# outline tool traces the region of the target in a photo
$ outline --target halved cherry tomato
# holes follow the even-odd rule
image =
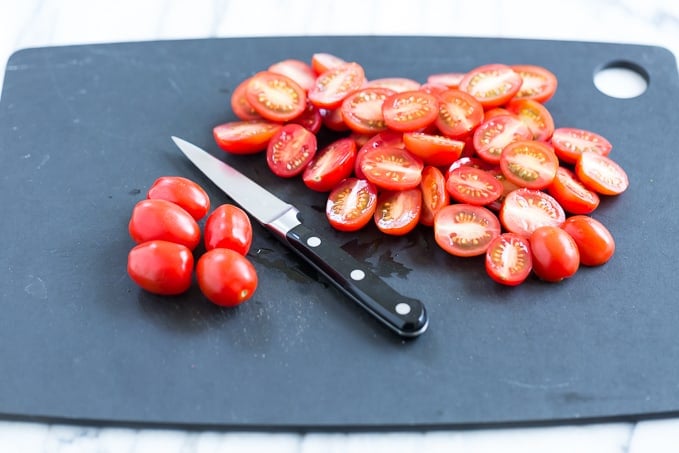
[[[463,166],[450,171],[446,180],[446,189],[451,198],[459,202],[480,206],[489,204],[496,200],[502,195],[503,189],[501,182],[496,179],[492,174],[483,170],[469,166]]]
[[[331,109],[335,109],[341,106],[343,99],[350,93],[362,87],[366,82],[364,70],[358,63],[347,63],[324,72],[319,75],[308,94],[310,101],[319,108]]]
[[[160,240],[152,240],[137,245],[128,253],[127,271],[132,280],[143,289],[152,293],[162,295],[177,295],[187,291],[190,287],[192,280],[194,260],[191,250],[182,244]]]
[[[521,187],[526,187],[532,189],[541,189],[546,187],[551,184],[555,177],[559,164],[558,160],[552,148],[545,143],[531,140],[521,140],[509,144],[502,151],[500,158],[500,168],[507,179]]]
[[[446,85],[431,83],[426,83],[420,86],[419,90],[432,95],[437,96],[450,88]]]
[[[557,282],[574,275],[579,267],[580,259],[578,249],[574,240],[567,232],[560,228],[553,226],[543,226],[535,230],[530,236],[529,240],[532,257],[533,270],[540,279],[550,282]]]
[[[600,222],[594,218],[583,215],[576,215],[568,218],[560,227],[569,234],[573,239],[578,247],[580,259],[580,264],[587,266],[597,266],[606,263],[613,255],[615,251],[615,241],[609,230]]]
[[[161,199],[145,199],[137,203],[134,208],[128,226],[129,234],[136,243],[141,243],[154,240],[163,240],[184,245],[192,251],[200,241],[200,229],[196,221],[188,212],[175,203]]]
[[[485,267],[488,274],[493,280],[501,284],[509,286],[517,286],[526,280],[532,269],[532,257],[529,242],[527,238],[511,233],[503,233],[491,242],[486,252]]]
[[[208,195],[202,187],[195,182],[186,178],[175,176],[164,176],[155,180],[147,193],[147,199],[163,199],[174,203],[180,206],[184,209],[197,221],[204,217],[210,209],[210,200]]]
[[[354,168],[355,176],[361,179],[366,179],[361,169],[361,163],[364,155],[370,150],[385,147],[394,147],[404,149],[405,147],[402,133],[389,130],[386,130],[375,135],[362,145],[358,152]]]
[[[334,69],[347,63],[346,61],[339,57],[332,54],[326,53],[316,53],[312,55],[311,62],[311,66],[315,73],[319,75],[331,69]]]
[[[206,250],[211,250],[215,248],[227,248],[235,251],[243,255],[247,254],[251,246],[253,234],[250,220],[247,214],[240,208],[231,204],[222,204],[213,211],[207,218],[204,229],[204,242]]]
[[[461,157],[461,158],[452,163],[448,168],[446,172],[446,179],[448,178],[451,172],[458,168],[468,166],[488,171],[498,168],[496,166],[476,157]]]
[[[437,127],[443,135],[453,138],[459,139],[467,136],[482,122],[484,113],[483,106],[472,95],[456,89],[450,89],[437,95],[439,102],[439,114],[435,122]]]
[[[629,185],[629,180],[627,175],[623,168],[610,158],[593,152],[583,152],[575,165],[575,171],[578,177],[584,186],[602,195],[618,195],[625,191]]]
[[[440,135],[436,135],[419,132],[407,132],[403,134],[403,141],[405,146],[408,151],[422,159],[425,164],[436,166],[447,166],[459,159],[465,145],[465,142]]]
[[[345,123],[352,131],[365,134],[374,134],[386,129],[386,123],[382,111],[382,107],[385,100],[395,92],[387,88],[373,87],[369,87],[355,91],[344,98],[340,109],[342,117]]]
[[[521,78],[523,82],[520,89],[515,96],[515,98],[522,99],[532,99],[540,103],[544,103],[551,99],[557,88],[557,78],[552,72],[541,66],[531,65],[512,65],[511,67]]]
[[[484,122],[498,116],[511,115],[517,117],[511,112],[503,107],[495,107],[484,111]]]
[[[209,301],[220,306],[232,307],[239,305],[252,297],[256,290],[258,283],[257,271],[248,259],[236,251],[224,248],[215,248],[204,253],[198,260],[196,267],[196,276],[198,284],[202,292]]]
[[[263,117],[272,121],[283,122],[292,120],[303,113],[307,103],[305,90],[298,84],[287,76],[265,71],[256,74],[250,78],[246,88],[246,97],[252,108]]]
[[[263,119],[261,115],[254,109],[247,99],[246,93],[248,84],[251,78],[247,78],[236,87],[232,93],[230,101],[231,107],[235,115],[241,120],[246,121]]]
[[[379,187],[388,190],[403,190],[415,188],[421,183],[421,174],[424,166],[422,160],[407,151],[403,149],[391,147],[379,147],[381,148],[371,149],[361,156],[361,173],[370,181]]]
[[[434,230],[435,240],[440,247],[449,254],[462,257],[476,256],[484,254],[491,243],[501,233],[501,225],[494,213],[483,207],[464,204],[452,204],[443,208],[436,214],[434,222]]]
[[[302,178],[306,186],[315,191],[324,192],[330,191],[340,183],[344,179],[350,176],[353,171],[356,154],[356,144],[354,140],[350,138],[343,138],[335,141],[320,150],[307,166],[303,173]]]
[[[267,148],[267,163],[272,172],[278,176],[285,177],[293,177],[303,172],[306,166],[313,158],[317,150],[317,143],[316,136],[301,125],[290,123],[282,127],[271,139]]]
[[[548,193],[553,196],[566,211],[572,214],[588,214],[594,211],[598,207],[600,200],[598,195],[594,192],[586,188],[577,178],[573,172],[563,167],[559,167],[554,180],[547,189]]]
[[[508,144],[521,140],[528,140],[532,139],[532,133],[524,123],[516,117],[512,115],[498,115],[484,121],[475,131],[473,135],[473,145],[479,157],[491,163],[499,164],[502,151]]]
[[[565,221],[565,213],[563,209],[554,198],[542,191],[521,188],[507,194],[503,203],[499,214],[502,224],[507,231],[526,237],[528,237],[538,228],[542,226],[559,226]]]
[[[323,123],[323,118],[321,114],[319,109],[309,102],[307,102],[307,106],[304,112],[299,116],[291,121],[297,124],[299,124],[307,129],[314,134],[318,133]]]
[[[283,127],[279,124],[264,120],[253,120],[251,121],[238,121],[221,124],[213,128],[213,134],[216,144],[223,150],[233,154],[253,154],[265,150],[270,139]]]
[[[441,171],[436,166],[426,166],[422,172],[422,180],[420,184],[420,188],[422,193],[422,210],[419,221],[422,225],[431,226],[434,224],[434,217],[438,211],[449,204],[449,196],[445,186],[445,179]]]
[[[422,194],[419,188],[395,191],[383,191],[378,197],[374,218],[375,223],[378,229],[384,233],[390,235],[403,235],[413,230],[418,223],[422,209]]]
[[[316,78],[316,75],[310,65],[300,60],[292,59],[287,59],[274,64],[269,67],[267,71],[286,76],[290,78],[306,91],[310,90],[314,83]]]
[[[520,120],[526,124],[533,134],[533,140],[546,141],[550,139],[555,129],[553,119],[549,111],[540,103],[531,99],[517,99],[511,101],[506,107],[508,110],[518,116]]]
[[[382,108],[385,122],[388,127],[394,130],[406,132],[419,130],[433,123],[438,116],[439,110],[439,106],[436,97],[421,91],[406,91],[394,94],[387,98],[384,102]]]
[[[327,110],[329,109],[320,109],[322,120],[322,124],[329,129],[333,131],[340,132],[347,131],[349,129],[343,117],[341,112],[341,108]]]
[[[551,140],[552,145],[560,160],[567,163],[575,164],[582,153],[589,151],[608,156],[612,148],[611,143],[602,136],[598,134],[583,129],[571,128],[559,128],[554,131]]]
[[[354,178],[347,178],[340,183],[329,195],[326,207],[326,216],[331,226],[336,229],[342,231],[355,231],[361,229],[372,220],[377,204],[377,190],[376,186],[367,180]]]
[[[491,64],[478,67],[468,72],[460,82],[459,89],[472,95],[486,108],[496,107],[505,104],[514,97],[521,87],[522,81],[521,77],[507,65],[499,64]]]
[[[460,83],[464,77],[466,73],[452,72],[448,73],[442,73],[432,74],[427,77],[427,84],[441,85],[445,86],[449,88],[459,88]]]
[[[367,82],[367,87],[376,87],[385,88],[395,92],[413,91],[420,89],[420,83],[414,80],[406,78],[398,77],[392,77],[388,78],[373,79]]]
[[[494,211],[499,211],[501,208],[505,198],[509,193],[519,188],[520,187],[507,179],[504,175],[499,167],[488,169],[490,170],[485,170],[496,178],[499,181],[503,188],[502,193],[498,199],[487,206]]]

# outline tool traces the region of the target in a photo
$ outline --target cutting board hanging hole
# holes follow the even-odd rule
[[[598,68],[594,74],[594,83],[597,89],[608,96],[621,99],[629,99],[637,97],[643,94],[647,89],[649,82],[649,76],[646,70],[637,64],[627,61],[613,61]]]

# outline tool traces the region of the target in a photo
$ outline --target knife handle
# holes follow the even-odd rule
[[[429,324],[425,307],[419,300],[407,297],[399,293],[357,260],[340,248],[325,241],[311,230],[302,224],[299,224],[286,233],[286,239],[293,249],[324,275],[340,290],[368,311],[389,328],[405,337],[415,337],[424,332]]]

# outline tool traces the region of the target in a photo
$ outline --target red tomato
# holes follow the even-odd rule
[[[442,73],[432,74],[427,77],[427,84],[442,85],[448,88],[459,88],[460,83],[465,75],[464,73],[453,72],[449,73]]]
[[[139,244],[132,248],[128,255],[127,271],[132,280],[143,289],[152,293],[162,295],[176,295],[187,291],[191,285],[194,260],[191,250],[181,244],[160,240],[153,240]]]
[[[367,82],[367,87],[377,87],[386,88],[394,92],[414,91],[420,89],[420,83],[414,80],[406,78],[396,77],[387,78],[375,79]]]
[[[320,109],[322,120],[322,124],[332,131],[341,132],[349,130],[348,126],[345,122],[341,112],[341,107],[340,108],[330,110],[326,109]]]
[[[503,233],[491,242],[486,252],[485,267],[488,274],[495,282],[509,286],[517,286],[527,279],[532,269],[532,258],[528,239],[512,233]]]
[[[199,259],[196,266],[196,275],[198,284],[202,292],[209,301],[220,306],[231,307],[239,305],[252,297],[256,290],[258,282],[256,270],[248,259],[236,251],[223,248],[215,248],[204,253]]]
[[[600,201],[599,197],[596,193],[589,190],[579,181],[573,172],[563,167],[559,167],[555,179],[547,189],[548,193],[553,196],[566,211],[572,214],[588,214],[594,211],[598,206]]]
[[[421,174],[424,166],[422,160],[403,149],[391,147],[379,147],[381,148],[371,149],[362,155],[361,166],[361,173],[371,182],[381,188],[388,190],[403,190],[415,188],[421,183]]]
[[[268,69],[269,72],[286,76],[294,81],[303,89],[307,91],[312,87],[317,76],[310,65],[302,61],[294,59],[287,59],[271,65]]]
[[[175,203],[184,209],[197,221],[204,217],[210,209],[210,203],[209,196],[201,186],[189,179],[177,176],[165,176],[157,179],[152,185],[147,193],[147,199],[163,199]]]
[[[627,174],[618,164],[608,157],[592,152],[582,153],[575,166],[575,171],[578,177],[584,186],[602,195],[618,195],[626,190],[629,185],[629,180]]]
[[[241,208],[231,204],[222,204],[213,211],[207,218],[204,229],[204,242],[206,250],[211,250],[215,248],[227,248],[235,251],[245,256],[250,248],[253,236],[252,227],[249,217]]]
[[[331,226],[336,229],[342,231],[355,231],[364,227],[373,217],[376,208],[377,200],[377,189],[375,185],[366,180],[354,178],[347,178],[340,183],[329,195],[326,207],[326,216]]]
[[[330,144],[318,152],[312,161],[308,164],[303,173],[302,178],[306,186],[315,191],[324,192],[330,191],[346,178],[350,176],[353,171],[356,154],[356,144],[354,140],[350,138],[342,138]]]
[[[536,101],[531,99],[517,99],[511,101],[507,106],[508,110],[518,116],[520,120],[526,124],[533,134],[533,139],[540,141],[547,141],[552,135],[554,131],[554,122],[552,117],[548,110],[543,105]]]
[[[281,129],[281,125],[264,120],[254,120],[250,121],[243,121],[231,122],[218,125],[213,130],[213,134],[216,144],[223,150],[233,154],[253,154],[265,150],[270,139],[274,135]]]
[[[552,226],[544,226],[536,229],[531,235],[529,239],[532,256],[533,271],[540,279],[550,282],[557,282],[574,275],[579,267],[580,259],[578,249],[576,244],[572,237],[565,231],[560,228]]]
[[[283,122],[292,120],[302,114],[306,108],[306,92],[301,86],[285,75],[264,71],[252,76],[246,88],[246,97],[252,108],[263,117],[272,121]]]
[[[355,176],[361,179],[366,179],[361,169],[361,163],[364,155],[370,150],[385,147],[405,148],[403,138],[403,134],[391,130],[387,130],[375,135],[364,144],[358,151],[354,169]]]
[[[311,66],[315,73],[319,75],[331,69],[337,68],[347,63],[346,61],[332,54],[326,53],[316,53],[312,55]]]
[[[478,67],[468,72],[460,82],[459,89],[472,95],[486,108],[496,107],[507,103],[520,89],[522,82],[521,77],[508,66],[501,64],[490,64]]]
[[[362,88],[366,81],[364,70],[359,64],[351,62],[337,67],[321,73],[316,80],[308,95],[311,102],[319,108],[331,109],[335,109],[341,106],[342,102],[347,95],[356,90]]]
[[[191,215],[177,204],[161,199],[147,199],[138,202],[134,207],[128,227],[129,234],[136,243],[141,243],[153,240],[163,240],[181,244],[192,250],[200,243],[200,229],[197,223]]]
[[[450,88],[445,85],[430,83],[426,83],[420,86],[419,90],[432,95],[437,96]]]
[[[443,135],[456,139],[463,138],[468,135],[482,122],[484,113],[482,105],[472,95],[456,89],[451,89],[441,93],[437,96],[439,101],[439,114],[435,123],[437,127]]]
[[[440,247],[449,254],[462,257],[476,256],[484,254],[493,240],[499,235],[501,230],[500,223],[494,213],[483,207],[464,204],[453,204],[443,208],[436,214],[434,222],[434,230],[435,240]]]
[[[246,92],[248,83],[250,82],[250,77],[239,84],[232,93],[230,103],[231,103],[231,107],[235,115],[240,119],[244,121],[259,120],[263,119],[259,113],[254,109],[247,99]]]
[[[278,176],[285,177],[293,177],[303,172],[306,166],[313,158],[317,150],[317,145],[316,136],[305,128],[297,124],[291,123],[282,127],[271,139],[267,148],[267,163],[272,172]]]
[[[523,82],[520,89],[514,97],[520,99],[532,99],[540,103],[544,103],[551,99],[555,92],[558,84],[556,76],[550,71],[543,67],[534,65],[514,65],[510,67],[521,77]]]
[[[312,104],[308,102],[305,111],[291,122],[299,124],[307,129],[311,132],[315,134],[319,132],[323,122],[323,118],[321,114],[319,109]]]
[[[355,91],[344,98],[340,110],[344,122],[352,131],[365,134],[374,134],[386,129],[386,123],[382,111],[382,107],[385,100],[394,93],[391,89],[375,87],[370,87]]]
[[[423,169],[420,187],[422,194],[422,210],[419,221],[422,225],[431,226],[434,224],[434,217],[438,211],[449,204],[449,196],[445,186],[445,179],[441,171],[437,168],[433,166],[428,166]]]
[[[518,234],[525,237],[529,237],[536,229],[542,226],[559,226],[565,221],[565,213],[563,209],[553,197],[541,191],[521,188],[507,194],[500,210],[500,219],[505,229],[510,232]]]
[[[499,181],[503,188],[502,193],[498,199],[487,206],[494,211],[499,211],[501,208],[505,198],[509,193],[519,188],[521,188],[515,184],[507,179],[498,167],[486,170],[492,175]]]
[[[387,98],[384,102],[382,108],[385,123],[390,128],[394,130],[406,132],[419,130],[433,123],[438,116],[439,110],[439,106],[436,97],[421,91],[406,91],[394,94]]]
[[[462,157],[450,165],[446,172],[446,178],[448,178],[451,172],[457,168],[468,166],[488,171],[498,168],[496,166],[478,158],[474,157]]]
[[[514,114],[505,108],[501,107],[495,107],[490,109],[489,109],[484,112],[484,121],[487,121],[495,117],[500,116],[508,115],[513,116],[517,118]]]
[[[559,164],[558,159],[550,146],[542,142],[525,140],[512,142],[502,150],[500,158],[500,168],[507,179],[519,186],[534,189],[541,189],[546,187],[551,184],[555,177]]]
[[[575,164],[580,156],[583,152],[591,151],[606,156],[610,153],[612,146],[610,142],[600,135],[586,130],[573,128],[559,128],[554,131],[551,142],[559,159],[567,163]]]
[[[450,171],[446,180],[446,189],[451,197],[458,202],[481,206],[489,204],[498,199],[503,193],[503,185],[491,174],[483,170],[469,166],[463,166]]]
[[[473,145],[479,157],[493,164],[499,164],[502,151],[506,146],[517,141],[532,139],[532,133],[524,123],[516,117],[512,115],[498,115],[484,121],[475,131],[473,135]]]
[[[600,222],[590,217],[582,215],[576,215],[569,218],[562,224],[561,228],[569,234],[575,242],[578,248],[580,259],[580,264],[587,266],[597,266],[606,263],[613,255],[615,251],[615,242],[613,237],[607,228]]]
[[[422,159],[425,164],[436,166],[449,166],[459,158],[465,146],[465,142],[440,135],[436,135],[417,132],[408,132],[403,134],[403,142],[407,150]]]
[[[418,223],[422,209],[422,194],[419,188],[399,191],[384,191],[378,197],[376,209],[374,215],[374,220],[378,229],[384,233],[390,235],[404,235],[410,232]]]

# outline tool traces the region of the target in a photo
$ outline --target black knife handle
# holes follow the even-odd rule
[[[286,239],[295,251],[304,258],[331,281],[336,287],[376,317],[388,327],[404,337],[416,337],[425,331],[428,325],[428,319],[425,307],[419,300],[407,297],[400,294],[366,267],[340,248],[325,241],[306,226],[299,224],[287,232]]]

